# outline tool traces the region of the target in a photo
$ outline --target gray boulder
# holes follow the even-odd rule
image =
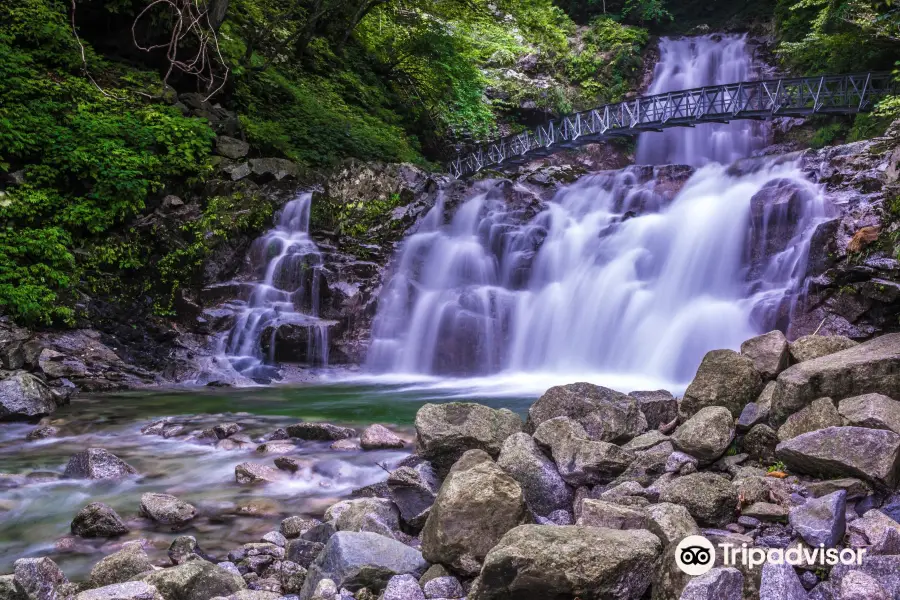
[[[826,397],[815,400],[810,404],[788,417],[778,430],[777,434],[780,441],[788,440],[802,434],[827,428],[841,426],[843,422],[831,398]]]
[[[896,377],[900,369],[900,333],[882,336],[845,350],[796,364],[779,375],[772,399],[772,419],[779,424],[790,415],[819,397],[829,397],[835,400],[871,393],[878,393],[893,397],[900,397],[900,377]]]
[[[832,493],[839,490],[844,490],[847,495],[847,500],[859,499],[870,495],[872,492],[871,486],[857,478],[843,478],[810,482],[806,484],[806,489],[810,497],[818,498]]]
[[[254,463],[247,462],[239,464],[235,468],[235,478],[237,483],[242,484],[268,483],[281,481],[286,478],[286,473],[278,469],[265,465]]]
[[[183,564],[152,572],[141,575],[138,579],[156,587],[165,600],[209,600],[215,597],[227,597],[247,588],[247,584],[242,578],[229,571],[209,562],[202,560],[192,560]]]
[[[574,492],[562,478],[553,462],[544,455],[530,435],[523,433],[512,434],[504,443],[497,464],[518,482],[522,489],[526,503],[534,515],[546,516],[556,510],[571,510]]]
[[[865,547],[868,555],[889,555],[900,554],[900,524],[879,510],[873,509],[866,512],[863,516],[850,522],[847,527],[849,535],[850,545],[858,548]]]
[[[583,526],[600,527],[619,530],[630,530],[635,529],[646,530],[650,529],[650,519],[645,511],[598,499],[585,498],[582,503],[580,516],[575,524]]]
[[[833,548],[843,539],[846,527],[846,493],[843,489],[822,497],[808,499],[805,503],[790,510],[789,521],[794,530],[798,534],[812,547],[818,547],[821,543],[827,548]]]
[[[838,412],[852,425],[877,429],[885,429],[900,434],[900,402],[894,400],[881,394],[873,393],[841,400],[838,407]]]
[[[401,518],[408,526],[417,531],[423,527],[440,487],[440,482],[432,466],[427,462],[422,461],[414,466],[403,466],[391,472],[388,476],[387,483],[389,496],[399,510]]]
[[[446,599],[450,600],[464,598],[465,594],[464,590],[457,577],[447,576],[432,578],[424,584],[423,588],[426,598],[430,600],[435,599]]]
[[[16,587],[14,574],[10,574],[8,575],[0,575],[0,599],[5,600],[29,600],[22,590]]]
[[[678,403],[674,396],[669,392],[665,390],[657,390],[655,391],[637,391],[631,392],[627,395],[634,398],[638,401],[639,408],[646,418],[648,429],[653,430],[658,429],[660,425],[669,423],[677,417]]]
[[[852,570],[842,577],[839,595],[840,600],[892,600],[888,593],[875,578],[861,571]]]
[[[368,531],[392,538],[400,528],[399,519],[399,511],[390,500],[379,498],[358,498],[339,502],[329,508],[325,514],[325,520],[333,523],[336,531]]]
[[[319,582],[325,579],[333,580],[338,588],[345,588],[353,592],[365,586],[375,593],[384,589],[390,579],[396,575],[409,574],[419,578],[429,566],[419,551],[395,540],[369,532],[350,532],[344,531],[334,534],[309,570],[306,580],[299,594],[300,600],[311,600]]]
[[[417,453],[423,458],[431,462],[440,477],[445,475],[451,467],[466,451],[476,449],[485,451],[493,458],[498,457],[504,441],[511,435],[522,431],[522,422],[518,415],[507,409],[496,410],[479,404],[454,402],[442,404],[426,404],[418,410],[415,420]]]
[[[288,435],[293,438],[297,438],[310,441],[333,441],[351,438],[356,436],[356,431],[351,428],[336,426],[329,423],[310,423],[305,422],[291,425],[286,428]]]
[[[153,565],[141,546],[140,542],[130,542],[123,545],[122,549],[105,557],[95,564],[90,573],[89,580],[91,587],[102,587],[125,582],[134,579],[142,574],[153,570]]]
[[[745,435],[742,441],[741,446],[744,452],[751,458],[767,464],[775,462],[775,451],[779,442],[778,434],[766,424],[757,424]]]
[[[825,478],[847,476],[860,478],[878,485],[895,488],[900,480],[900,435],[889,431],[852,427],[832,427],[804,434],[779,444],[776,449],[776,457],[787,465],[791,470]]]
[[[653,564],[662,550],[659,541],[651,532],[640,530],[618,531],[602,528],[575,526],[523,525],[507,533],[486,557],[482,571],[468,595],[469,600],[542,600],[580,597],[587,600],[642,598],[650,584]]]
[[[587,383],[577,383],[549,388],[529,409],[528,424],[533,430],[546,421],[558,417],[567,417],[579,423],[584,428],[590,440],[619,443],[627,441],[643,432],[647,429],[647,419],[641,411],[637,399],[610,389]]]
[[[647,450],[670,440],[668,436],[655,429],[654,429],[637,436],[621,446],[622,448],[636,452],[639,451]]]
[[[793,567],[786,563],[778,564],[766,562],[762,568],[759,600],[807,600],[807,593]]]
[[[228,136],[218,135],[215,141],[215,148],[218,155],[235,160],[245,157],[248,153],[250,147],[248,143]]]
[[[791,358],[794,363],[801,363],[852,348],[860,344],[849,338],[842,336],[807,335],[799,338],[789,344],[789,351]]]
[[[381,600],[426,600],[426,597],[416,578],[408,573],[401,575],[396,575],[390,578],[384,590]]]
[[[680,505],[663,502],[649,506],[645,509],[649,517],[648,529],[660,539],[664,547],[679,542],[686,537],[700,534],[700,530],[695,521],[686,508]]]
[[[287,177],[296,178],[299,173],[299,169],[297,165],[289,160],[278,158],[262,158],[258,159],[249,159],[250,168],[254,175],[264,178],[273,178],[279,181]]]
[[[755,369],[761,374],[764,379],[772,379],[789,366],[790,357],[787,340],[782,332],[775,330],[760,336],[752,338],[742,343],[740,348],[741,354],[752,360]]]
[[[137,474],[137,470],[103,448],[90,448],[73,455],[70,459],[64,472],[64,477],[86,479],[119,479]]]
[[[592,485],[602,482],[624,471],[635,459],[635,453],[610,443],[593,441],[586,438],[586,433],[581,425],[571,419],[564,417],[557,417],[544,422],[535,430],[534,439],[537,444],[549,450],[558,471],[563,480],[573,486]]]
[[[481,566],[481,562],[489,551],[505,533],[530,519],[521,487],[481,450],[470,450],[454,465],[443,484],[422,531],[422,554],[428,561],[448,565],[460,573],[476,574]]]
[[[195,537],[183,535],[174,539],[170,545],[167,554],[171,562],[176,565],[200,558],[211,561],[210,557],[201,549]]]
[[[16,560],[14,564],[14,586],[30,600],[57,600],[59,588],[68,583],[68,580],[55,562],[48,558],[25,558]]]
[[[836,565],[831,570],[829,579],[836,590],[841,590],[844,578],[853,571],[861,572],[875,579],[884,589],[887,593],[889,598],[900,598],[900,555],[866,556],[863,560],[861,565]]]
[[[155,587],[145,582],[125,582],[81,592],[75,596],[75,600],[163,600],[163,597]]]
[[[0,381],[0,421],[7,420],[34,420],[52,413],[56,410],[57,406],[50,388],[39,378],[29,373],[22,371],[17,371],[10,376]]]
[[[194,506],[168,494],[150,493],[144,493],[141,498],[140,508],[141,514],[154,521],[161,524],[177,526],[183,525],[197,516],[197,511]]]
[[[737,494],[729,480],[721,476],[707,472],[700,472],[673,479],[661,489],[659,501],[683,505],[688,511],[700,524],[715,527],[722,527],[731,521],[737,504],[738,498]]]
[[[769,381],[763,389],[756,401],[747,404],[742,411],[736,424],[737,430],[742,432],[746,432],[756,425],[768,422],[771,406],[771,400],[776,384],[774,381]]]
[[[690,580],[680,596],[680,600],[741,600],[743,591],[743,574],[734,567],[719,567],[712,569],[706,573]]]
[[[71,532],[75,535],[87,538],[106,538],[119,536],[128,533],[129,529],[122,521],[118,514],[109,506],[99,501],[86,505],[76,516],[71,523]]]
[[[363,450],[392,449],[399,449],[405,447],[405,442],[395,434],[384,426],[377,424],[373,424],[365,429],[360,436],[360,445]]]
[[[703,408],[714,406],[726,407],[734,418],[738,417],[746,404],[755,401],[762,391],[764,386],[762,376],[757,372],[751,359],[730,350],[713,350],[705,355],[692,382],[685,391],[679,410],[683,418],[687,419]]]
[[[731,412],[726,408],[718,406],[710,406],[701,409],[676,429],[671,439],[675,447],[707,464],[711,463],[723,455],[728,448],[734,438],[734,419]]]

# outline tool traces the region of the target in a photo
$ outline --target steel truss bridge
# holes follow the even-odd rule
[[[504,168],[524,163],[563,150],[617,136],[633,136],[646,131],[658,131],[671,127],[691,127],[703,123],[726,123],[735,119],[766,120],[781,117],[803,117],[815,114],[853,114],[872,109],[876,103],[887,95],[898,92],[898,86],[890,73],[872,73],[833,75],[740,82],[646,96],[565,116],[524,132],[487,143],[467,155],[459,155],[447,168],[455,178],[464,178],[486,168]]]

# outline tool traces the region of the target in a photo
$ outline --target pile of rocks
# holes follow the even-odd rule
[[[178,537],[169,552],[171,566],[151,565],[138,544],[130,544],[96,564],[88,581],[72,585],[49,559],[21,559],[13,574],[0,578],[2,597],[36,600],[75,596],[79,599],[268,600],[294,595],[300,600],[411,600],[467,598],[471,600],[624,599],[885,599],[900,597],[900,379],[900,333],[858,344],[845,338],[809,336],[790,343],[777,331],[746,341],[739,352],[719,350],[708,353],[681,400],[664,391],[621,393],[584,382],[551,388],[531,406],[525,421],[513,412],[470,403],[428,404],[416,415],[416,452],[390,471],[386,480],[330,507],[320,520],[290,517],[261,539],[216,559],[204,554],[193,537]],[[865,548],[861,564],[828,568],[812,565],[723,566],[694,579],[676,567],[676,544],[689,535],[750,548]],[[76,535],[117,535],[124,526],[111,509],[92,503],[72,523]],[[150,493],[141,502],[144,515],[174,527],[191,517],[191,506]],[[322,440],[340,440],[353,435],[335,426],[301,424],[289,435]],[[82,456],[72,469],[112,469],[108,456]],[[383,428],[368,432],[372,440],[384,436]]]

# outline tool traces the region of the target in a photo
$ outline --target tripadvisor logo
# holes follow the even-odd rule
[[[675,553],[676,564],[682,572],[692,576],[703,575],[712,569],[716,561],[717,555],[721,556],[721,565],[727,567],[745,566],[752,570],[764,564],[822,567],[839,565],[861,565],[866,551],[864,548],[825,548],[823,543],[817,547],[795,546],[787,549],[754,547],[748,547],[747,543],[740,546],[729,543],[719,544],[718,550],[709,539],[699,535],[693,535],[685,538],[676,546]]]

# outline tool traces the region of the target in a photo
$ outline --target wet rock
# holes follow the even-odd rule
[[[844,336],[807,335],[799,338],[789,344],[789,350],[793,363],[799,363],[804,362],[852,348],[858,345],[858,343]]]
[[[297,178],[299,171],[298,166],[294,163],[288,160],[279,158],[262,158],[258,159],[250,159],[249,163],[252,173],[265,181],[272,178],[279,181],[285,178]]]
[[[124,545],[121,550],[103,558],[92,568],[89,579],[91,587],[101,587],[126,582],[152,570],[153,566],[148,557],[141,546],[140,542],[129,542]]]
[[[26,439],[29,441],[34,441],[54,437],[58,435],[59,429],[52,426],[38,426],[29,433]]]
[[[647,420],[641,411],[636,399],[607,388],[587,383],[576,383],[567,385],[553,387],[546,391],[529,409],[528,423],[531,428],[536,428],[546,421],[559,417],[567,417],[582,425],[590,440],[618,443],[623,443],[647,430]]]
[[[282,440],[272,441],[261,444],[255,449],[258,454],[269,455],[273,455],[286,454],[294,452],[298,449],[293,442]]]
[[[274,460],[274,463],[278,469],[291,473],[295,473],[299,470],[301,465],[300,461],[294,458],[286,457],[279,457]]]
[[[26,595],[29,600],[57,600],[59,588],[68,583],[68,580],[55,562],[48,558],[25,558],[14,561],[14,577],[15,587]]]
[[[75,535],[87,538],[108,538],[123,535],[129,531],[117,513],[108,505],[97,501],[86,506],[76,515],[71,524],[71,532]]]
[[[183,564],[152,572],[142,575],[139,579],[155,586],[166,600],[208,600],[214,597],[227,597],[247,588],[244,580],[230,572],[204,560],[192,560]]]
[[[743,576],[740,571],[732,567],[720,567],[712,569],[706,573],[690,580],[680,596],[680,600],[742,600]]]
[[[184,524],[196,517],[197,511],[194,506],[168,494],[148,493],[142,495],[140,507],[141,514],[160,524],[179,526]]]
[[[680,505],[662,502],[657,504],[651,505],[646,508],[649,520],[647,529],[656,535],[665,546],[675,543],[691,535],[699,535],[700,531],[695,521],[686,508]]]
[[[394,533],[399,530],[399,511],[390,500],[379,498],[358,498],[339,502],[329,508],[325,514],[325,520],[332,522],[337,531],[366,531],[376,533],[388,537],[395,537]]]
[[[851,348],[794,365],[779,375],[772,399],[772,419],[779,423],[814,400],[826,396],[836,400],[871,393],[878,393],[893,397],[900,397],[900,379],[896,376],[900,368],[900,334],[887,334]]]
[[[75,600],[163,600],[163,597],[155,587],[145,582],[126,582],[122,583],[106,586],[82,592],[75,596]]]
[[[570,510],[575,494],[559,474],[554,463],[542,453],[530,435],[523,433],[518,433],[509,437],[504,443],[497,464],[518,482],[522,489],[527,504],[534,515],[545,516],[556,510]]]
[[[451,566],[456,571],[469,574],[477,573],[485,556],[507,531],[530,520],[523,493],[518,483],[493,462],[488,454],[481,450],[470,450],[453,466],[443,483],[421,534],[423,556],[429,561]]]
[[[119,479],[138,474],[135,469],[114,455],[102,448],[90,448],[73,455],[70,459],[64,472],[64,477],[86,479]]]
[[[789,366],[790,357],[787,340],[782,332],[777,330],[749,339],[741,344],[741,354],[751,359],[754,367],[764,379],[772,379]]]
[[[823,543],[826,548],[831,548],[835,546],[843,539],[846,526],[846,492],[841,490],[819,498],[810,498],[803,505],[792,508],[790,512],[790,523],[794,530],[798,534],[811,546],[816,547]]]
[[[292,539],[298,537],[306,531],[322,522],[315,519],[307,519],[297,516],[290,516],[281,521],[280,526],[280,532],[287,538]]]
[[[50,389],[44,382],[32,374],[21,371],[17,371],[10,376],[0,381],[0,420],[34,420],[52,413],[56,410],[57,406]]]
[[[350,439],[344,439],[342,440],[338,440],[334,442],[330,445],[330,450],[343,451],[358,451],[362,449],[360,445],[356,442]]]
[[[685,422],[677,428],[672,437],[672,441],[676,448],[698,459],[703,463],[711,463],[724,454],[734,437],[734,422],[732,414],[727,408],[716,406],[709,406],[699,410]]]
[[[217,424],[212,428],[213,432],[218,439],[225,439],[241,431],[242,429],[238,423],[230,422]]]
[[[421,462],[413,467],[403,466],[396,469],[389,474],[387,482],[390,497],[399,509],[401,518],[408,526],[417,531],[423,527],[440,488],[440,482],[434,470],[428,462]]]
[[[650,520],[646,512],[642,510],[620,505],[602,500],[588,498],[582,501],[580,516],[577,521],[577,525],[608,528],[618,530],[649,529]]]
[[[469,600],[545,600],[549,598],[574,598],[589,590],[592,598],[641,598],[650,585],[653,565],[661,550],[659,541],[651,532],[640,530],[618,531],[594,527],[523,525],[507,533],[485,558],[484,567],[468,595]]]
[[[247,462],[239,464],[235,468],[235,476],[237,483],[243,484],[268,483],[282,481],[286,476],[284,472],[265,465]]]
[[[662,424],[669,423],[674,420],[677,415],[678,402],[671,393],[665,390],[659,390],[655,391],[635,391],[628,394],[631,397],[637,399],[639,408],[646,418],[648,429],[655,430]]]
[[[900,402],[894,400],[881,394],[865,394],[865,395],[848,398],[840,401],[838,411],[850,424],[855,426],[889,430],[900,435]]]
[[[804,433],[832,427],[842,426],[843,422],[831,398],[820,398],[788,417],[782,426],[778,429],[777,434],[780,441],[786,441]]]
[[[759,600],[807,600],[807,593],[792,566],[786,563],[780,564],[766,562],[762,568],[762,576],[760,586],[760,595]]]
[[[857,477],[882,486],[895,487],[900,479],[900,435],[889,431],[852,427],[831,427],[825,429],[804,434],[779,444],[776,450],[776,457],[787,465],[792,471],[825,477],[839,477],[844,476]]]
[[[685,392],[679,410],[685,420],[703,408],[714,406],[726,407],[735,419],[740,415],[745,405],[756,400],[763,389],[763,379],[756,370],[751,359],[730,350],[714,350],[705,354],[697,373]]]
[[[312,541],[301,539],[294,539],[287,542],[286,555],[287,559],[307,569],[316,559],[324,548],[325,544],[321,542]]]
[[[503,443],[509,436],[522,430],[522,423],[518,415],[507,409],[496,410],[478,404],[454,402],[442,404],[426,404],[418,410],[415,420],[417,453],[423,458],[431,462],[439,476],[445,475],[453,464],[468,450],[477,449],[487,452],[493,459],[499,455]]]
[[[356,432],[353,428],[341,427],[328,423],[299,423],[291,425],[286,428],[288,435],[294,438],[312,441],[333,441],[356,437]]]
[[[396,575],[409,574],[419,578],[428,567],[420,552],[395,540],[369,532],[351,532],[343,531],[333,535],[324,549],[310,568],[304,586],[299,594],[300,600],[310,600],[320,582],[325,579],[331,579],[337,586],[353,591],[365,587],[372,591],[379,592],[386,586],[391,577]]]
[[[667,502],[684,506],[693,517],[702,525],[721,527],[731,521],[738,498],[737,494],[729,480],[721,476],[706,472],[700,472],[674,479],[663,487],[660,493],[660,502]]]
[[[247,155],[249,151],[249,143],[224,135],[218,135],[215,141],[215,149],[217,154],[233,160],[241,159]]]
[[[742,443],[742,448],[751,458],[766,464],[772,464],[775,460],[775,451],[779,441],[778,434],[766,424],[757,424],[744,437]]]
[[[28,599],[24,592],[16,587],[14,574],[10,574],[8,575],[0,575],[0,597],[4,600],[28,600]]]
[[[201,549],[195,537],[191,536],[178,536],[170,545],[167,554],[173,565],[182,564],[191,560],[201,559],[206,560],[211,562],[211,558]]]
[[[851,570],[841,579],[840,594],[840,600],[890,600],[888,593],[875,578],[861,571]]]
[[[360,436],[360,446],[365,450],[392,449],[397,449],[405,447],[405,442],[384,426],[377,424],[373,424],[365,429]]]

